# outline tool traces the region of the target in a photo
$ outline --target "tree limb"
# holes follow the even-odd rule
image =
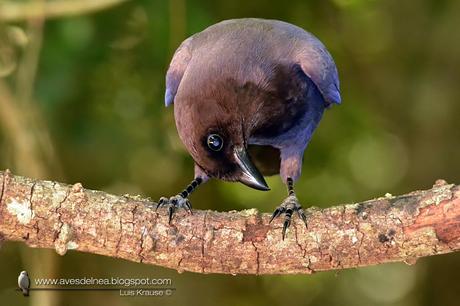
[[[412,265],[416,258],[458,251],[460,247],[460,187],[438,180],[432,189],[394,197],[390,195],[361,203],[338,206],[320,210],[316,208],[307,209],[308,219],[308,230],[298,218],[294,219],[285,241],[281,240],[281,220],[275,220],[272,225],[268,225],[270,215],[253,210],[222,212],[194,210],[193,216],[181,211],[175,215],[172,224],[168,225],[166,212],[162,209],[156,213],[152,202],[136,197],[111,195],[104,192],[84,189],[80,183],[71,186],[49,181],[40,181],[12,175],[8,170],[0,173],[0,239],[10,241],[24,241],[29,247],[54,248],[61,256],[70,249],[167,267],[174,269],[205,273],[258,274],[284,274],[303,273],[355,267],[402,261]]]
[[[71,16],[81,15],[90,13],[105,9],[107,8],[127,1],[128,0],[100,0],[96,1],[92,0],[81,0],[77,1],[73,0],[60,0],[56,1],[31,1],[27,2],[5,1],[0,3],[0,21],[15,22],[33,18],[49,18]]]

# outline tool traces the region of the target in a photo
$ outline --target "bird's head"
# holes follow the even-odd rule
[[[245,124],[243,118],[234,103],[227,103],[228,99],[235,98],[220,91],[206,96],[200,95],[177,96],[176,103],[175,112],[176,124],[181,139],[197,165],[209,176],[228,181],[238,181],[250,187],[260,190],[269,190],[268,186],[260,172],[253,163],[247,151],[248,134],[245,130]]]

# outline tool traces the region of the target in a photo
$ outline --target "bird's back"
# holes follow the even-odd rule
[[[297,63],[301,65],[305,72],[318,87],[327,103],[340,103],[338,78],[336,69],[332,58],[324,46],[316,37],[299,27],[282,21],[251,18],[228,20],[215,24],[189,38],[189,46],[192,56],[187,70],[193,71],[194,75],[189,77],[196,78],[200,75],[206,76],[212,74],[227,75],[238,80],[242,84],[248,82],[263,85],[267,83],[277,65],[282,64],[287,65]]]
[[[203,31],[192,36],[191,43],[192,59],[189,65],[192,71],[203,71],[204,75],[213,72],[230,76],[237,79],[242,83],[248,82],[263,83],[275,63],[291,60],[293,53],[296,39],[294,33],[294,26],[284,27],[291,32],[282,31],[282,26],[287,24],[277,21],[257,19],[235,19],[221,22],[210,27]]]

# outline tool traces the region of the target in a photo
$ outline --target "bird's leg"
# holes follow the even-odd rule
[[[192,209],[190,201],[188,200],[188,196],[203,182],[203,178],[198,176],[180,193],[176,195],[169,198],[169,199],[165,197],[161,197],[157,204],[156,209],[160,207],[164,206],[168,208],[168,215],[169,217],[168,222],[171,223],[173,215],[177,208],[184,208],[187,212],[192,213]]]
[[[294,190],[293,184],[293,180],[290,176],[286,179],[288,192],[288,197],[282,202],[280,206],[277,207],[273,213],[269,223],[279,216],[284,213],[285,214],[283,226],[282,235],[284,241],[286,230],[290,225],[293,212],[297,212],[298,216],[302,219],[307,227],[307,219],[305,213],[300,205]]]

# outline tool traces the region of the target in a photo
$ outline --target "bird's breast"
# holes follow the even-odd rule
[[[271,146],[249,145],[248,150],[250,156],[252,160],[257,168],[264,176],[268,176],[278,174],[280,171],[280,150]]]

